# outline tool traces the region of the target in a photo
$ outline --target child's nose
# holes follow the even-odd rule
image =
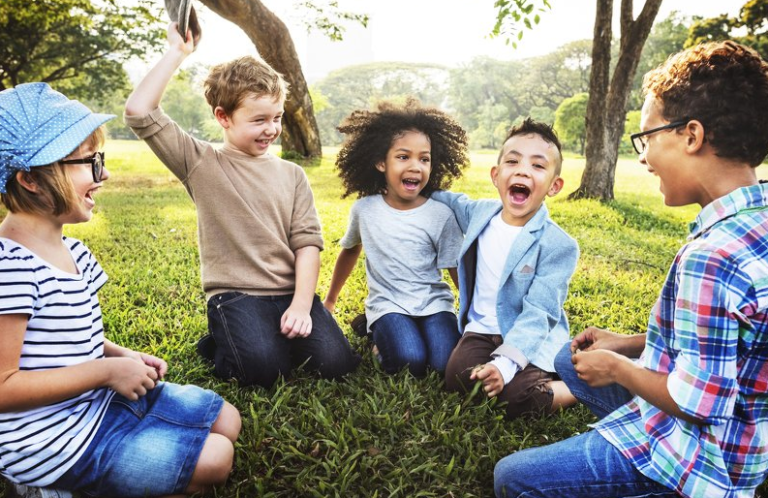
[[[101,174],[100,182],[102,182],[106,180],[111,176],[105,165],[102,169]]]

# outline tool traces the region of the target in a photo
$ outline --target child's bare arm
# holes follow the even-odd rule
[[[454,285],[458,290],[459,286],[459,280],[458,275],[457,268],[453,267],[454,268],[448,268],[448,272],[452,281]]]
[[[320,265],[319,248],[315,246],[306,246],[295,250],[295,268],[296,282],[293,300],[281,319],[281,332],[289,339],[308,336],[312,330],[312,324],[310,313],[317,286]]]
[[[0,329],[3,333],[0,337],[0,413],[25,410],[61,401],[81,394],[89,390],[101,387],[108,387],[131,399],[137,399],[155,386],[157,375],[155,369],[131,358],[108,358],[84,362],[78,365],[47,370],[26,371],[19,368],[19,363],[28,320],[28,316],[23,314],[0,315]]]
[[[166,361],[162,359],[149,354],[135,351],[115,344],[106,339],[104,349],[106,357],[123,357],[132,358],[139,361],[152,368],[154,368],[158,375],[158,380],[162,380],[167,372],[168,368]]]
[[[362,244],[359,244],[352,248],[342,248],[337,258],[328,292],[323,303],[325,308],[329,311],[333,312],[339,295],[344,286],[346,281],[351,273],[353,271],[362,249]]]
[[[177,30],[176,23],[172,23],[168,29],[168,37],[169,49],[164,55],[147,74],[136,87],[126,102],[125,114],[131,116],[139,116],[147,114],[158,107],[164,92],[173,75],[184,60],[194,49],[194,44],[190,31],[186,43]]]

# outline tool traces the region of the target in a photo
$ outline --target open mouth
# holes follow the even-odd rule
[[[524,185],[520,184],[514,184],[508,189],[508,194],[513,203],[521,204],[525,202],[530,196],[531,192],[530,188]]]
[[[416,179],[403,179],[403,181],[402,182],[406,190],[413,191],[417,190],[421,184],[420,180]]]

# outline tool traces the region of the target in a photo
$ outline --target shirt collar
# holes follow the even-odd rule
[[[694,239],[700,236],[718,222],[730,217],[745,209],[765,208],[768,207],[768,184],[758,184],[756,185],[739,188],[715,200],[703,208],[694,221],[689,224],[689,232],[688,240]]]

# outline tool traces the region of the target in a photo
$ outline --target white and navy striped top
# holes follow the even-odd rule
[[[21,370],[31,371],[64,367],[104,357],[104,338],[101,312],[97,292],[108,278],[91,253],[81,241],[64,237],[63,242],[69,249],[80,274],[70,274],[52,266],[24,247],[9,239],[0,238],[0,314],[22,314],[29,315],[19,366]],[[113,394],[109,388],[100,388],[60,402],[22,412],[0,413],[0,473],[11,481],[36,486],[47,486],[64,474],[84,452],[96,431]]]

